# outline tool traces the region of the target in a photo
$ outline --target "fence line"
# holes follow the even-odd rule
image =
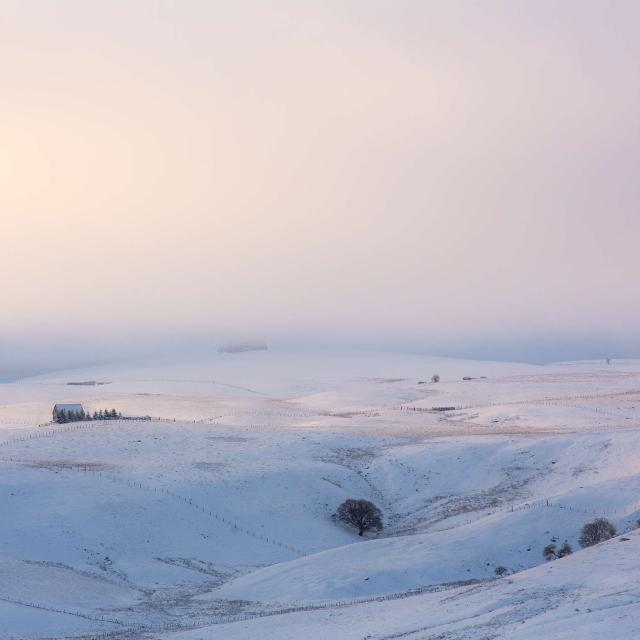
[[[85,466],[78,469],[68,466],[69,470],[93,471],[102,477],[136,488],[166,495],[177,499],[210,517],[229,526],[234,530],[269,544],[274,545],[299,555],[307,555],[303,551],[267,536],[254,532],[202,505],[197,504],[190,498],[161,487],[152,487],[141,483],[111,475],[107,475]],[[100,426],[106,426],[114,423],[147,422],[149,421],[146,417],[120,420],[111,420],[80,422],[67,424],[63,427],[30,433],[30,434],[9,439],[0,443],[0,447],[44,438],[48,438],[61,433],[67,433],[85,430]],[[25,461],[11,457],[3,456],[0,460],[5,462],[20,463]],[[163,422],[174,422],[174,420],[166,419],[159,419]]]
[[[640,510],[640,501],[635,502],[623,509],[601,509],[591,510],[586,508],[554,502],[544,498],[542,499],[517,505],[508,506],[497,508],[493,508],[486,514],[475,519],[469,519],[451,526],[435,529],[428,531],[434,533],[438,532],[449,531],[464,525],[471,524],[475,522],[479,522],[482,518],[500,513],[517,512],[529,509],[546,508],[551,508],[565,510],[594,517],[613,516],[624,518],[630,515],[636,511]]]
[[[268,536],[260,534],[241,525],[202,505],[183,495],[162,487],[156,487],[106,473],[90,466],[79,463],[77,465],[64,468],[69,471],[88,472],[122,485],[160,495],[164,495],[180,501],[184,504],[232,528],[234,532],[238,532],[271,545],[276,546],[300,556],[308,555],[306,552]],[[25,464],[24,460],[2,455],[0,461],[18,464]]]
[[[58,434],[86,430],[97,427],[102,427],[114,424],[122,424],[142,422],[149,422],[150,418],[132,418],[101,420],[96,420],[67,423],[62,426],[45,430],[40,430],[21,436],[16,436],[0,442],[0,447],[45,438],[52,437]],[[42,425],[38,425],[39,427],[50,426],[57,423],[50,422]],[[173,422],[173,420],[152,418],[152,420]]]
[[[150,492],[171,497],[216,520],[225,524],[233,529],[233,530],[262,541],[268,544],[273,545],[292,552],[300,556],[308,554],[287,544],[255,532],[242,526],[236,522],[227,518],[212,510],[195,502],[190,498],[177,493],[166,488],[147,485],[140,482],[105,474],[101,471],[83,468],[83,471],[92,471],[100,477],[103,477],[117,483],[123,484],[132,488],[136,488]]]
[[[553,396],[546,398],[500,401],[475,404],[458,405],[447,407],[427,407],[413,406],[407,403],[403,403],[398,405],[389,406],[388,409],[410,412],[435,412],[445,410],[464,410],[494,407],[523,405],[528,404],[556,406],[560,403],[565,403],[580,400],[599,400],[607,398],[616,398],[626,396],[633,396],[640,395],[640,389],[635,389],[609,394],[582,394],[563,396]],[[605,413],[610,413],[605,408],[577,407]]]
[[[121,625],[125,624],[122,620],[114,618],[109,618],[105,616],[96,616],[76,611],[53,607],[45,606],[37,603],[3,597],[0,597],[0,601],[2,601],[21,606],[29,607],[52,612],[60,613],[77,617],[83,618],[88,620],[107,623]]]
[[[200,617],[188,623],[182,622],[168,622],[148,625],[140,624],[131,626],[129,630],[150,633],[165,631],[184,631],[211,626],[229,624],[263,618],[308,611],[318,611],[348,607],[375,602],[383,602],[404,599],[421,595],[427,593],[437,593],[496,579],[492,578],[488,580],[470,580],[454,583],[427,586],[384,595],[355,598],[344,600],[333,600],[286,607],[257,612],[224,616],[213,618]],[[87,636],[83,636],[83,640],[106,640],[116,637],[120,632],[113,631]]]

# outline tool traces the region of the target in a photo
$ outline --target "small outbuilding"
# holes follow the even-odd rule
[[[52,415],[54,421],[58,422],[63,415],[68,420],[79,420],[85,413],[82,405],[80,404],[64,403],[66,404],[55,404],[53,408]]]

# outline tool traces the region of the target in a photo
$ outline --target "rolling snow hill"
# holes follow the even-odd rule
[[[630,556],[638,543],[635,532],[589,550],[578,550],[577,539],[584,522],[606,515],[622,533],[633,530],[640,515],[640,361],[586,362],[546,365],[476,362],[373,352],[261,352],[214,354],[197,362],[145,362],[58,372],[0,385],[0,638],[130,637],[195,638],[309,637],[436,638],[534,637],[544,628],[564,639],[575,617],[577,628],[602,620],[604,637],[619,638],[639,624],[630,584],[640,576]],[[368,498],[382,507],[385,529],[362,539],[331,518],[338,505],[348,497]],[[130,416],[151,416],[152,420],[120,420],[48,425],[53,402],[82,402],[88,410],[113,407]],[[541,549],[551,540],[568,541],[577,551],[570,557],[544,565]],[[510,570],[508,578],[494,580],[498,564]],[[589,577],[590,566],[606,577],[600,582]]]

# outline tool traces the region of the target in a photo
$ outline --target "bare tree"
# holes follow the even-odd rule
[[[348,499],[339,506],[335,516],[342,522],[358,529],[359,536],[363,536],[364,532],[372,529],[379,530],[382,528],[382,516],[381,512],[377,506],[371,502],[363,499]]]
[[[617,532],[613,524],[607,518],[596,518],[595,520],[587,524],[583,527],[579,542],[582,547],[592,546],[615,536]]]

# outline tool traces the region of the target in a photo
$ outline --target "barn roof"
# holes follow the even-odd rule
[[[82,404],[64,403],[59,403],[54,405],[54,410],[58,410],[58,411],[62,410],[74,412],[79,412],[83,410]]]

